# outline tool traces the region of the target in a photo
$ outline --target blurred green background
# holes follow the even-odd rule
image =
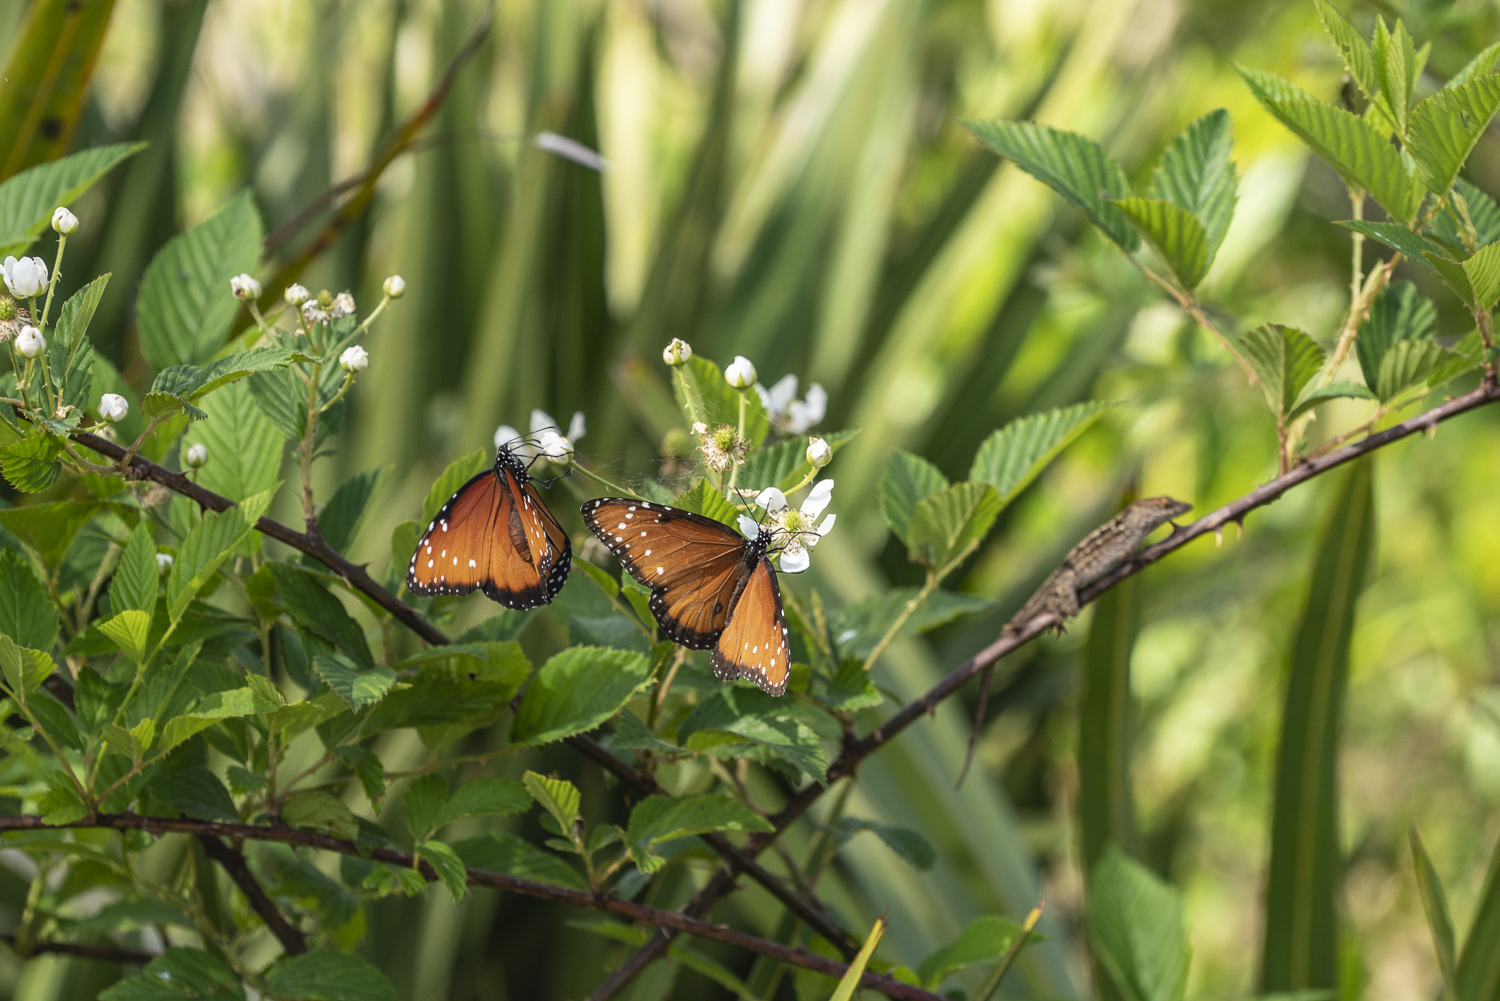
[[[959,118],[1031,118],[1098,138],[1140,179],[1183,125],[1217,106],[1233,115],[1241,203],[1202,296],[1234,331],[1274,319],[1330,340],[1348,303],[1349,235],[1328,222],[1349,214],[1343,184],[1255,104],[1231,63],[1272,70],[1331,100],[1343,71],[1309,1],[1179,0],[503,0],[492,29],[420,142],[382,176],[372,208],[302,278],[373,306],[385,275],[401,272],[410,290],[378,327],[327,483],[387,463],[397,468],[355,551],[383,570],[391,527],[414,514],[438,470],[537,407],[590,420],[581,453],[618,479],[655,472],[663,431],[661,346],[677,335],[720,364],[745,353],[767,384],[789,371],[829,389],[827,428],[862,429],[833,467],[838,525],[792,590],[835,606],[921,579],[878,515],[874,495],[888,450],[904,446],[961,479],[981,438],[1012,417],[1093,397],[1122,403],[1014,505],[958,586],[994,601],[993,611],[894,647],[878,668],[881,683],[910,698],[987,641],[1070,545],[1110,513],[1125,491],[1174,494],[1208,510],[1275,474],[1275,436],[1260,400],[1222,353],[1048,189],[977,146]],[[70,148],[143,137],[153,144],[80,202],[62,292],[107,269],[115,275],[91,333],[128,378],[144,374],[129,312],[142,268],[168,237],[249,185],[272,232],[333,184],[362,171],[382,138],[418,105],[488,6],[474,0],[115,0]],[[1418,823],[1465,928],[1500,826],[1500,689],[1493,663],[1500,584],[1500,415],[1484,411],[1382,452],[1376,462],[1378,561],[1358,613],[1342,758],[1344,997],[1433,997],[1440,981],[1406,851],[1407,826]],[[1184,891],[1194,952],[1189,998],[1247,997],[1258,963],[1272,777],[1289,639],[1306,592],[1313,540],[1335,485],[1320,482],[1251,517],[1244,537],[1199,544],[1144,575],[1144,628],[1131,660],[1138,721],[1134,766],[1143,858]],[[1076,840],[1077,676],[1087,617],[1062,638],[1031,647],[1001,673],[969,782],[955,790],[975,696],[968,690],[862,768],[849,813],[920,828],[939,850],[937,867],[919,874],[872,837],[852,841],[821,886],[856,928],[890,910],[884,955],[913,965],[983,912],[1020,916],[1044,896],[1049,936],[1005,987],[1011,997],[1082,997],[1090,977],[1076,931],[1083,895]],[[567,925],[561,909],[481,890],[456,907],[444,893],[374,904],[363,949],[411,999],[576,998],[590,991],[619,947]],[[1498,35],[1496,3],[1358,4],[1350,14],[1366,30],[1377,8],[1435,46],[1428,73],[1441,80]],[[91,996],[101,983],[90,963],[0,953],[0,993],[32,1001]],[[658,964],[633,997],[722,998],[725,990],[692,972]],[[563,748],[518,764],[569,775],[600,810],[620,798]],[[578,139],[609,160],[602,175],[535,147],[542,130]],[[1468,167],[1476,184],[1500,195],[1500,143],[1489,134]],[[755,888],[720,907],[767,932],[777,913]],[[1356,423],[1358,405],[1332,404],[1313,430],[1316,439]],[[0,0],[0,38],[9,45],[29,3]],[[1439,314],[1440,336],[1468,329],[1456,312]],[[282,248],[290,256],[317,230],[316,220]],[[477,596],[462,613],[474,620],[493,609]],[[1446,310],[1453,300],[1403,268]],[[743,974],[749,958],[726,951],[719,958]],[[274,516],[298,517],[289,491]]]

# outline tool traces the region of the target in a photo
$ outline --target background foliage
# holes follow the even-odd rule
[[[502,3],[496,24],[418,145],[385,172],[371,207],[301,279],[375,303],[382,277],[399,270],[411,291],[369,339],[372,364],[352,395],[334,456],[319,468],[321,497],[354,474],[391,466],[348,550],[382,575],[396,525],[415,516],[439,471],[536,407],[589,415],[585,452],[612,459],[615,480],[653,473],[672,414],[656,357],[671,335],[720,363],[746,353],[768,381],[792,371],[830,390],[829,428],[861,428],[837,459],[839,527],[790,591],[838,609],[924,578],[879,514],[878,487],[891,448],[906,448],[960,481],[982,439],[1011,418],[1092,398],[1121,401],[1018,498],[954,585],[982,609],[919,639],[900,639],[876,668],[878,682],[908,700],[989,639],[1070,545],[1115,509],[1124,490],[1181,497],[1206,511],[1276,472],[1275,424],[1239,370],[1071,206],[982,147],[958,120],[1032,119],[1097,138],[1142,193],[1165,146],[1190,123],[1219,107],[1231,118],[1240,202],[1200,290],[1241,332],[1274,320],[1333,343],[1349,298],[1349,204],[1343,180],[1264,109],[1233,64],[1280,73],[1324,101],[1338,100],[1345,70],[1311,3],[731,0]],[[1373,501],[1341,475],[1288,495],[1215,549],[1201,543],[1143,576],[1105,615],[1140,616],[1129,662],[1135,854],[1178,889],[1192,950],[1187,997],[1246,996],[1257,987],[1283,707],[1308,589],[1317,590],[1329,511],[1372,503],[1375,550],[1352,630],[1338,800],[1338,980],[1342,997],[1429,997],[1441,983],[1407,835],[1417,823],[1460,934],[1470,926],[1497,834],[1500,728],[1491,621],[1500,590],[1495,415],[1485,410],[1382,453],[1365,472]],[[206,219],[247,185],[271,234],[333,183],[363,171],[380,139],[415,108],[482,13],[480,3],[119,0],[85,5],[100,43],[94,77],[75,86],[76,121],[51,139],[78,150],[138,139],[152,143],[74,205],[80,219],[60,292],[112,271],[89,336],[136,390],[148,379],[151,321],[131,309],[146,264],[172,234]],[[936,852],[925,872],[877,836],[850,839],[819,888],[855,928],[890,913],[881,953],[915,968],[983,913],[1019,917],[1045,896],[1047,942],[1028,949],[1007,989],[1019,996],[1080,997],[1090,979],[1081,935],[1120,917],[1084,908],[1078,753],[1088,678],[1109,665],[1087,623],[1018,655],[989,706],[973,775],[956,790],[973,705],[953,701],[863,766],[846,815],[916,829]],[[366,904],[358,950],[387,972],[401,997],[578,997],[623,946],[577,925],[580,913],[481,888],[457,904],[440,889]],[[1422,96],[1498,37],[1493,6],[1410,2],[1399,11],[1418,43],[1433,43]],[[0,952],[0,986],[19,999],[93,996],[120,968],[52,955],[21,962]],[[506,758],[504,774],[555,773],[579,785],[590,822],[626,822],[623,794],[571,750],[555,746]],[[1471,329],[1469,313],[1428,271],[1407,263],[1397,272],[1436,302],[1435,331],[1448,344]],[[643,978],[637,996],[715,997],[725,989],[676,961]],[[545,130],[577,138],[610,160],[602,175],[536,148],[528,138]],[[753,888],[721,907],[719,916],[771,932],[780,911]],[[280,477],[253,463],[214,469],[219,491],[247,498]],[[1369,408],[1353,401],[1328,403],[1308,433],[1315,442],[1352,428]],[[1478,188],[1500,193],[1500,148],[1487,132],[1465,171]],[[26,901],[25,868],[7,851],[0,902],[12,923]],[[0,4],[0,38],[13,39],[29,5],[15,0]],[[387,758],[419,765],[426,749],[406,730]],[[478,598],[455,610],[454,635],[494,611]],[[539,628],[521,639],[536,664],[561,640]],[[284,490],[269,513],[295,523],[298,499]],[[652,901],[673,907],[686,893],[681,875]],[[11,123],[17,84],[0,93],[0,129]],[[183,861],[165,849],[147,857],[163,876]],[[544,834],[530,817],[510,828],[538,843]],[[788,836],[800,856],[814,832],[804,824]],[[747,958],[727,949],[719,958],[749,976]],[[1370,38],[1372,8],[1350,12]]]

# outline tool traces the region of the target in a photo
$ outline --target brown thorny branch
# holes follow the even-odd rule
[[[774,959],[838,977],[847,967],[805,952],[699,920],[719,898],[730,892],[742,871],[763,884],[791,911],[815,928],[828,923],[822,903],[799,896],[756,863],[754,859],[840,779],[853,776],[862,761],[999,659],[1061,624],[1052,613],[1043,613],[1015,631],[1005,630],[995,641],[953,669],[928,691],[861,738],[846,737],[841,753],[828,769],[826,785],[809,784],[769,818],[774,830],[750,836],[739,849],[717,834],[704,838],[723,856],[723,866],[681,911],[671,912],[637,905],[606,894],[595,895],[480,870],[469,870],[469,882],[611,912],[660,929],[659,934],[622,964],[591,997],[610,998],[641,969],[662,954],[675,931],[741,946]],[[1219,532],[1312,478],[1419,432],[1435,430],[1437,423],[1500,400],[1500,386],[1489,383],[1350,445],[1301,461],[1294,468],[1174,532],[1079,593],[1080,604],[1089,603],[1125,579],[1203,535]],[[448,637],[323,541],[262,516],[255,529],[320,561],[431,644],[446,645]],[[327,836],[283,828],[136,817],[128,814],[83,821],[78,826],[129,827],[220,834],[235,838],[286,841],[348,854],[359,850],[351,843]],[[130,475],[161,484],[214,512],[235,506],[229,499],[205,490],[183,476],[137,455],[131,459]],[[577,735],[566,741],[645,795],[661,792],[655,782],[589,739]],[[893,997],[935,998],[930,994],[867,972],[862,983]],[[74,440],[117,461],[126,453],[124,447],[92,434],[78,433]],[[36,817],[0,818],[0,829],[43,826]],[[374,857],[410,865],[412,856],[378,849]],[[848,945],[848,936],[839,930],[836,939],[818,930],[837,945]]]

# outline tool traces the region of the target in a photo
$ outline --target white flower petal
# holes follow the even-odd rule
[[[752,518],[742,513],[738,515],[738,527],[742,535],[750,539],[754,539],[759,534],[760,528],[759,524]]]
[[[826,536],[834,526],[836,519],[836,514],[830,514],[816,527],[817,537]]]
[[[825,389],[818,383],[810,383],[805,397],[806,417],[809,427],[814,426],[823,420],[827,411],[828,395]]]
[[[806,549],[798,545],[789,547],[781,553],[779,564],[779,569],[785,573],[801,573],[810,567],[810,556]]]
[[[494,444],[497,449],[514,440],[520,437],[519,431],[515,428],[506,424],[502,424],[496,430],[494,436]]]
[[[555,430],[561,430],[551,415],[538,408],[532,410],[530,416],[529,431],[534,434],[548,428]]]
[[[583,437],[586,433],[586,419],[582,410],[574,413],[570,421],[566,434],[567,439],[571,442],[575,442]]]
[[[767,511],[774,514],[788,507],[785,495],[779,488],[771,487],[763,490],[756,496],[755,503]]]
[[[815,484],[800,508],[801,512],[810,520],[816,520],[830,503],[834,480],[820,480]]]
[[[797,375],[789,373],[772,385],[768,393],[770,402],[768,408],[775,413],[784,413],[796,397],[798,385]]]

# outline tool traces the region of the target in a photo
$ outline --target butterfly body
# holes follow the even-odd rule
[[[566,533],[541,500],[521,458],[509,448],[499,448],[494,466],[467,481],[440,509],[421,537],[408,569],[406,586],[417,595],[465,595],[481,589],[489,598],[511,609],[526,609],[549,603],[563,587],[571,566],[571,545]]]
[[[605,497],[588,502],[581,508],[585,522],[637,582],[653,591],[648,607],[667,636],[684,647],[710,650],[715,675],[725,681],[745,676],[772,695],[784,694],[790,665],[788,637],[775,571],[768,556],[771,536],[763,530],[749,540],[727,525],[698,514],[640,500]]]

